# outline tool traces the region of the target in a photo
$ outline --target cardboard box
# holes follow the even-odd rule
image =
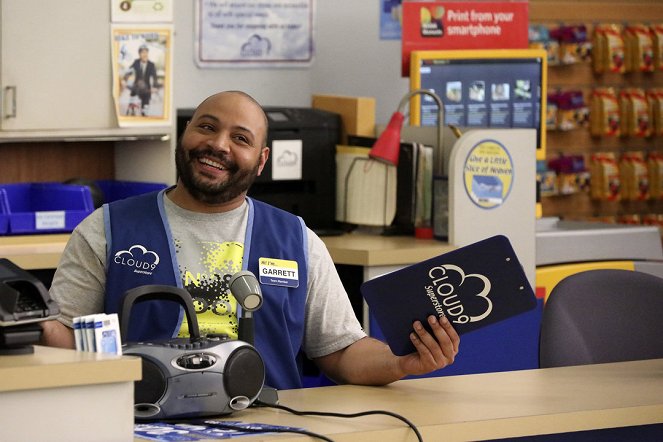
[[[357,97],[334,95],[328,95],[314,94],[312,97],[312,107],[314,108],[336,113],[340,115],[342,124],[341,131],[341,143],[347,143],[347,135],[375,136],[375,99],[370,97]]]

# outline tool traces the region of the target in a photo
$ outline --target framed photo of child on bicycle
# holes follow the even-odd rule
[[[134,24],[130,26],[122,25],[114,25],[112,29],[113,94],[119,127],[165,125],[170,124],[171,93],[171,59],[172,27]]]

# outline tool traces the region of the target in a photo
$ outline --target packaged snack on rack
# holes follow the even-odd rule
[[[644,89],[638,88],[626,88],[619,92],[620,124],[620,134],[624,136],[643,137],[649,137],[651,134],[651,129],[650,114],[648,102]]]
[[[659,200],[663,199],[663,152],[650,152],[647,156],[648,176],[649,180],[650,196],[653,199]]]
[[[585,165],[585,161],[583,155],[562,155],[548,161],[548,168],[556,173],[557,181],[555,186],[558,194],[565,195],[573,194],[587,189],[587,171]]]
[[[557,177],[555,171],[549,169],[546,160],[537,160],[536,172],[539,196],[552,196],[558,194],[557,183]]]
[[[638,225],[642,224],[640,215],[638,214],[623,214],[619,216],[618,215],[617,221],[619,224],[623,224]]]
[[[627,25],[624,31],[624,35],[627,57],[625,61],[626,65],[626,71],[633,72],[654,72],[654,41],[651,28],[644,24],[639,23],[637,24],[631,24]]]
[[[559,194],[564,195],[570,195],[579,192],[578,181],[576,174],[560,174],[557,179],[559,180],[557,185]]]
[[[590,133],[594,136],[618,136],[620,133],[620,111],[618,98],[614,88],[610,87],[602,87],[593,90],[591,96],[590,125]]]
[[[651,129],[651,134],[654,136],[663,136],[663,88],[654,88],[646,90],[646,94],[648,106]]]
[[[649,173],[644,152],[640,151],[628,152],[623,154],[620,163],[621,185],[621,196],[623,200],[640,201],[649,199]]]
[[[591,217],[584,219],[587,221],[592,222],[596,222],[612,224],[616,224],[618,221],[617,222],[617,217],[614,215],[600,215],[602,216]]]
[[[558,111],[557,96],[557,92],[547,94],[546,109],[546,130],[557,130],[557,117]]]
[[[587,30],[587,26],[582,25],[563,25],[551,31],[551,37],[559,41],[559,58],[561,64],[573,64],[583,62],[590,61],[591,57],[591,43],[588,39]]]
[[[590,179],[590,197],[593,199],[599,199],[599,191],[601,187],[600,178],[599,174],[598,169],[600,158],[601,153],[594,153],[590,155],[589,163]]]
[[[546,50],[547,56],[547,62],[549,66],[552,66],[560,64],[559,55],[559,42],[550,36],[550,30],[546,25],[540,24],[530,24],[528,31],[529,47],[533,49],[542,49]]]
[[[572,90],[559,92],[556,97],[557,107],[558,105],[557,116],[557,128],[564,131],[577,129],[586,126],[589,118],[589,110],[586,105],[582,91],[578,90]]]
[[[557,174],[553,171],[549,170],[544,172],[539,173],[540,193],[541,196],[553,196],[559,194],[559,189],[557,183]]]
[[[632,152],[631,157],[634,183],[632,190],[631,199],[640,201],[649,199],[650,195],[649,190],[650,186],[649,179],[649,173],[646,160],[645,153],[641,151],[636,152]]]
[[[613,73],[623,73],[625,70],[625,47],[623,35],[623,26],[619,24],[610,23],[612,24],[598,24],[594,29],[592,40],[592,56],[593,68],[596,73],[612,72]]]
[[[663,23],[659,23],[657,24],[653,24],[650,26],[653,42],[652,42],[654,62],[654,70],[663,70]]]
[[[620,190],[621,184],[619,167],[614,152],[600,152],[592,155],[590,169],[591,173],[590,194],[593,199],[611,201],[618,201],[620,198]]]
[[[619,163],[620,183],[620,199],[624,200],[628,200],[631,190],[630,188],[633,182],[632,177],[632,170],[629,153],[622,153]]]
[[[649,213],[651,214],[645,214],[642,218],[642,224],[649,225],[659,226],[659,227],[663,228],[663,218],[663,214]],[[663,229],[661,231],[663,235]]]

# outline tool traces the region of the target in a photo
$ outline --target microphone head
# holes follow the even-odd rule
[[[263,298],[258,280],[252,272],[247,270],[243,270],[234,274],[229,281],[229,287],[231,292],[245,311],[253,311],[257,310],[262,306]]]

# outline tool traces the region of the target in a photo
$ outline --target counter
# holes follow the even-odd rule
[[[10,260],[20,267],[26,270],[49,269],[55,269],[59,262],[60,257],[71,234],[66,234],[30,235],[4,236],[0,236],[0,257],[6,258]]]
[[[384,236],[361,233],[349,233],[338,236],[325,236],[321,238],[328,248],[335,263],[363,266],[377,266],[406,265],[421,261],[452,250],[455,248],[445,242],[434,240],[418,239],[412,236]],[[57,266],[61,254],[71,234],[51,234],[42,235],[0,236],[0,256],[10,259],[24,269],[51,269]]]
[[[326,245],[335,263],[364,266],[410,265],[456,249],[446,242],[424,239],[419,239],[412,236],[385,236],[360,233],[349,233],[338,236],[326,236],[321,238]]]
[[[34,346],[34,353],[23,355],[0,356],[0,440],[33,441],[51,439],[74,441],[108,441],[131,440],[133,433],[133,411],[134,381],[141,379],[141,363],[138,357],[108,355],[39,346]]]
[[[397,381],[385,387],[337,386],[279,391],[280,404],[301,411],[356,413],[371,410],[386,410],[404,416],[416,425],[425,441],[448,441],[486,440],[587,431],[584,439],[568,438],[561,440],[613,440],[614,431],[620,431],[618,440],[656,440],[643,436],[641,425],[651,425],[656,436],[663,435],[663,359],[506,372]],[[319,416],[296,416],[284,411],[267,408],[251,408],[224,418],[228,420],[297,427],[325,435],[337,442],[379,441],[384,442],[408,442],[416,440],[412,431],[401,421],[389,416],[380,415],[359,417],[349,419]],[[309,440],[300,435],[267,435],[242,437],[242,441],[273,440],[281,442]]]

